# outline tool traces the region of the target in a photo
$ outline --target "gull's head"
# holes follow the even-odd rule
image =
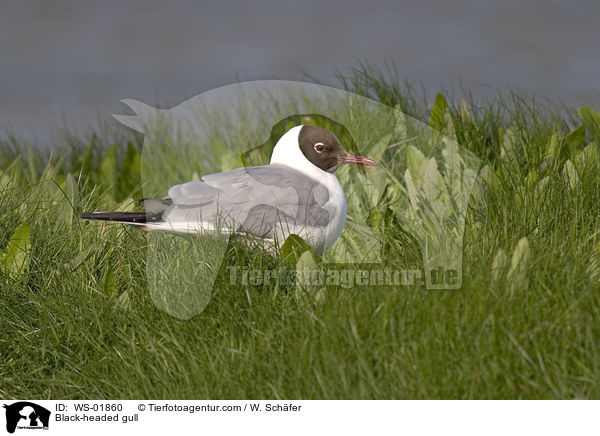
[[[348,153],[334,134],[326,129],[314,126],[302,125],[293,128],[284,134],[274,147],[270,163],[284,164],[309,174],[321,171],[329,173],[333,173],[340,165],[347,163],[369,166],[378,165],[369,158]]]

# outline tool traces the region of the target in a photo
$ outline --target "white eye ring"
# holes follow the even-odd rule
[[[321,153],[326,150],[324,144],[319,142],[320,143],[315,143],[313,148],[317,153]]]

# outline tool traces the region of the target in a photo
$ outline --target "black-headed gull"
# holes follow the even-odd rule
[[[342,164],[349,163],[375,167],[375,162],[369,158],[348,153],[334,134],[324,128],[302,125],[291,129],[284,134],[274,147],[269,165],[238,168],[231,171],[202,176],[202,181],[194,181],[172,186],[165,198],[141,200],[146,212],[84,212],[81,218],[118,222],[142,226],[146,229],[179,233],[192,233],[209,232],[217,230],[230,233],[248,233],[274,242],[280,246],[290,234],[297,234],[319,253],[330,247],[340,235],[345,223],[347,208],[344,192],[338,179],[333,173]]]

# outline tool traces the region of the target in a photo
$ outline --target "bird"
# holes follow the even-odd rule
[[[145,212],[106,212],[102,211],[84,212],[79,216],[84,219],[109,221],[139,226],[150,231],[162,231],[184,234],[192,234],[217,232],[233,234],[243,233],[269,241],[280,247],[289,235],[299,235],[316,253],[322,253],[338,239],[344,227],[347,213],[347,202],[340,182],[334,173],[343,164],[353,164],[376,167],[376,162],[370,158],[349,153],[332,132],[324,128],[311,125],[300,125],[291,128],[278,140],[274,148],[268,165],[243,167],[226,172],[205,175],[198,180],[172,186],[165,197],[140,200]]]

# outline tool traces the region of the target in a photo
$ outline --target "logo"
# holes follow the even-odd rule
[[[51,412],[45,408],[34,403],[22,401],[23,402],[17,402],[10,405],[2,405],[6,410],[6,428],[9,433],[14,433],[17,428],[22,429],[48,429],[49,421]]]

